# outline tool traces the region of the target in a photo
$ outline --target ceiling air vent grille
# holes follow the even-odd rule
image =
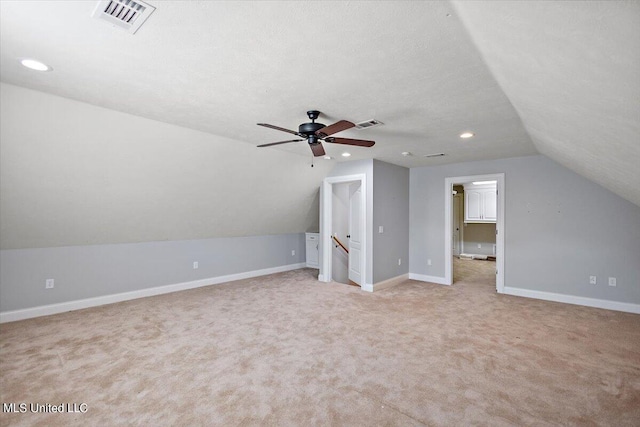
[[[429,158],[440,157],[446,156],[445,155],[445,153],[432,153],[434,154],[428,154],[422,156],[424,157]]]
[[[100,0],[93,12],[92,17],[103,20],[119,28],[126,30],[131,33],[135,33],[148,18],[155,9],[155,7],[141,1],[125,0]]]
[[[357,129],[363,129],[372,127],[382,125],[383,123],[377,120],[373,119],[369,120],[368,120],[361,122],[360,122],[355,125]]]

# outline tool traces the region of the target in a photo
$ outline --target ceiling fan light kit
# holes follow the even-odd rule
[[[321,123],[315,121],[319,116],[320,112],[316,110],[311,110],[306,112],[311,122],[299,124],[298,132],[265,123],[258,123],[258,125],[285,132],[296,135],[302,139],[296,139],[258,145],[258,147],[265,147],[293,142],[303,141],[306,140],[314,156],[317,157],[326,155],[322,142],[333,143],[365,147],[371,147],[376,143],[374,141],[346,138],[340,138],[332,137],[333,134],[355,127],[354,123],[345,120],[341,120],[331,125],[327,126]]]

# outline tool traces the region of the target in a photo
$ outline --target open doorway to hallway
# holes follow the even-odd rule
[[[496,174],[445,178],[445,283],[450,285],[462,280],[480,280],[484,283],[494,287],[498,293],[502,293],[504,288],[504,173]]]
[[[362,249],[361,211],[361,202],[362,198],[360,181],[337,183],[332,185],[332,228],[331,232],[332,244],[332,279],[337,282],[355,286],[361,286],[360,261]]]
[[[452,211],[453,215],[452,230],[452,246],[453,284],[460,283],[473,283],[491,286],[495,289],[496,281],[496,225],[497,199],[495,195],[497,190],[495,181],[453,183]]]
[[[331,282],[334,278],[334,273],[339,281],[348,284],[355,284],[364,289],[367,285],[366,271],[367,237],[367,195],[366,174],[355,174],[354,175],[330,177],[324,178],[321,190],[320,221],[320,273],[318,277],[318,281]],[[343,268],[342,273],[334,269],[334,263],[336,268]]]

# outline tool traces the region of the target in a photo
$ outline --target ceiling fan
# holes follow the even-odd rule
[[[373,141],[356,139],[331,137],[333,134],[355,127],[354,123],[345,120],[341,120],[331,125],[327,126],[321,123],[315,122],[321,112],[315,110],[311,110],[306,112],[311,122],[300,124],[298,132],[265,123],[258,123],[258,125],[296,135],[302,139],[295,139],[258,145],[258,147],[264,147],[306,140],[308,143],[314,156],[325,156],[325,151],[321,142],[342,144],[365,147],[371,147],[376,143]]]

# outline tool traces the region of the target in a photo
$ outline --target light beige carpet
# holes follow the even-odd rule
[[[87,403],[87,413],[2,413],[2,425],[99,426],[122,425],[284,425],[307,426],[451,425],[530,426],[585,425],[640,426],[640,315],[498,295],[491,285],[459,281],[450,287],[411,281],[371,294],[347,285],[317,283],[314,270],[304,269],[295,271],[52,316],[0,325],[1,398],[3,403]]]
[[[453,281],[454,285],[458,283],[467,284],[473,284],[486,285],[495,289],[496,281],[496,261],[482,260],[462,259],[457,257],[453,257]]]

